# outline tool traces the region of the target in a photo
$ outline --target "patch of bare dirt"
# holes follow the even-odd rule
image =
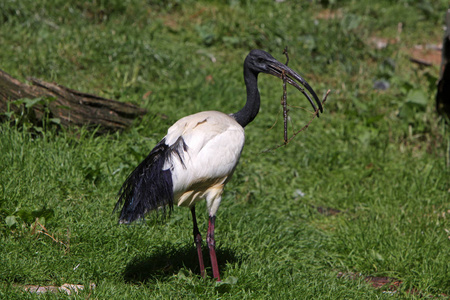
[[[441,65],[442,48],[442,44],[426,44],[424,45],[416,45],[412,48],[406,50],[409,54],[411,61],[420,63],[424,65]]]
[[[365,276],[359,273],[345,272],[339,272],[337,275],[338,278],[354,280],[361,278],[366,282],[376,289],[383,288],[388,293],[392,294],[397,293],[399,289],[403,282],[401,280],[391,277],[383,276],[385,277],[373,276]],[[435,296],[431,295],[427,295],[421,291],[414,288],[411,289],[406,292],[409,294],[420,296],[418,297],[434,298]],[[436,296],[439,297],[448,297],[450,296],[443,293]]]
[[[315,18],[321,20],[338,19],[342,18],[343,14],[341,10],[337,10],[326,9],[322,10],[316,14]]]

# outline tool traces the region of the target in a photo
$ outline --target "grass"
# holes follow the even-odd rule
[[[0,298],[65,298],[66,294],[37,295],[21,291],[27,285],[95,284],[96,288],[79,292],[79,298],[194,298],[271,299],[315,298],[378,299],[449,295],[450,207],[449,131],[443,120],[434,113],[435,82],[439,73],[438,66],[423,68],[409,62],[409,49],[418,44],[440,43],[446,1],[377,1],[368,7],[357,1],[305,1],[301,2],[249,1],[97,1],[41,1],[0,2],[0,68],[23,81],[29,75],[87,92],[135,103],[150,111],[128,131],[100,137],[83,129],[76,131],[51,128],[40,134],[5,124],[0,124],[0,242]],[[299,70],[320,95],[332,89],[324,114],[287,146],[264,153],[282,142],[281,81],[260,75],[261,113],[246,129],[246,145],[234,177],[227,186],[217,218],[216,239],[223,284],[199,277],[189,210],[175,208],[169,219],[151,214],[146,221],[129,226],[117,226],[117,216],[112,214],[117,192],[125,178],[163,136],[170,125],[183,116],[203,110],[237,111],[243,105],[245,90],[242,79],[242,61],[251,48],[262,48],[283,61],[282,49],[289,45],[291,68]],[[365,276],[387,276],[403,282],[395,293],[373,288],[363,280]],[[310,118],[308,111],[291,107],[292,129],[300,129]],[[306,107],[306,100],[291,88],[288,95],[289,104]],[[201,232],[206,233],[206,206],[202,202],[197,209]],[[387,48],[377,49],[369,41],[375,36],[391,41]],[[373,89],[374,80],[388,81],[391,87],[384,91]],[[340,210],[337,214],[319,214],[318,207]],[[363,274],[351,281],[352,274]],[[337,278],[340,271],[348,276]]]

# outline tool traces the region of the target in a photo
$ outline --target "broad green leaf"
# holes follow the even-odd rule
[[[15,226],[13,225],[17,224],[17,221],[15,216],[7,216],[5,219],[5,223],[10,227]]]

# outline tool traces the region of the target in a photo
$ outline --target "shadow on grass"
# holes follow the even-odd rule
[[[134,257],[128,264],[124,272],[124,281],[130,283],[138,283],[156,280],[164,280],[178,273],[180,269],[185,268],[196,274],[200,275],[197,252],[195,246],[190,244],[182,246],[170,244],[166,244],[160,247],[149,256],[144,257],[140,256]],[[216,248],[220,271],[225,267],[226,263],[233,263],[239,260],[233,250],[228,249]],[[209,254],[208,248],[204,244],[203,251],[204,261],[208,276],[212,276]]]

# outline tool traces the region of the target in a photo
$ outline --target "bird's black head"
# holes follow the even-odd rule
[[[262,50],[256,49],[251,51],[250,52],[245,59],[244,63],[249,69],[251,71],[256,74],[259,73],[269,73],[269,64],[274,63],[274,62],[278,63],[279,62],[268,53]]]
[[[321,103],[313,89],[310,86],[303,78],[294,71],[285,65],[276,60],[273,56],[263,50],[255,49],[250,52],[247,56],[244,62],[244,70],[249,71],[256,75],[259,73],[265,73],[270,74],[279,78],[283,80],[283,72],[287,83],[295,87],[305,95],[311,104],[314,110],[317,111],[316,106],[314,102],[311,98],[309,94],[304,90],[306,89],[310,93],[316,102],[319,108],[320,112],[323,112],[323,108]],[[296,82],[298,82],[305,88],[303,88]]]

